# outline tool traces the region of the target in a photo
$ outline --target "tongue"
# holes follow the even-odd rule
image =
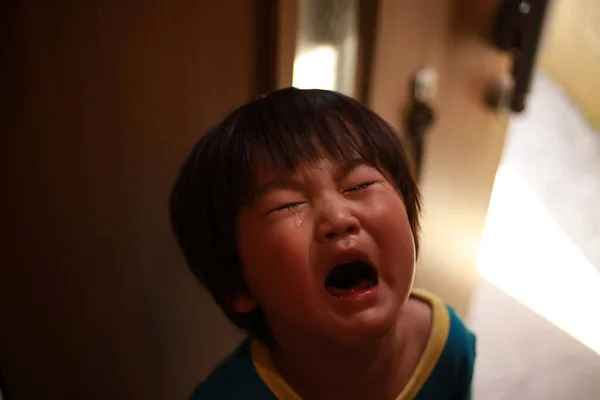
[[[361,292],[367,290],[373,286],[370,281],[366,279],[363,279],[354,285],[348,288],[337,288],[331,286],[327,287],[327,291],[332,295],[338,297],[343,297],[351,295],[357,292]]]

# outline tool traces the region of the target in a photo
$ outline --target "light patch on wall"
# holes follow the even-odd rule
[[[600,274],[554,221],[525,180],[509,167],[503,166],[498,171],[478,257],[478,269],[482,277],[595,352],[600,354],[600,320],[597,316],[600,308]]]
[[[337,76],[336,72],[337,68],[337,51],[333,46],[325,45],[312,47],[306,50],[297,55],[294,61],[293,80],[293,86],[302,89],[318,89],[335,90],[336,86]]]
[[[588,1],[585,5],[587,9],[586,16],[587,20],[583,28],[589,41],[589,48],[598,50],[600,47],[600,27],[598,23],[597,23],[600,19],[600,3],[596,2]]]

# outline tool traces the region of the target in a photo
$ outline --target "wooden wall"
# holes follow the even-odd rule
[[[2,60],[1,178],[2,264],[0,275],[0,363],[10,399],[183,399],[221,356],[239,340],[239,334],[230,328],[187,270],[170,231],[167,207],[168,195],[178,169],[189,149],[207,128],[233,108],[264,90],[272,76],[265,76],[265,36],[268,2],[227,0],[194,2],[175,0],[126,1],[122,2],[94,0],[49,2],[26,0],[4,2],[0,5]]]

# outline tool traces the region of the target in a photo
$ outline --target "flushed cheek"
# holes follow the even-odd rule
[[[246,240],[240,243],[240,253],[244,266],[244,274],[248,285],[259,303],[271,304],[283,301],[288,298],[300,295],[309,288],[312,281],[308,256],[308,248],[306,227],[297,227],[292,219],[288,225],[290,226],[268,231],[255,232]]]
[[[415,255],[414,240],[406,212],[403,204],[400,199],[389,198],[385,201],[380,202],[371,206],[371,211],[367,228],[370,232],[373,239],[376,243],[380,253],[381,260],[385,267],[381,274],[388,275],[391,280],[395,281],[400,280],[401,282],[408,281],[412,282],[414,273]]]

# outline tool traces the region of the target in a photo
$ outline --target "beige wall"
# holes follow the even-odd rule
[[[418,267],[416,284],[436,292],[466,315],[477,277],[476,262],[478,246],[484,225],[492,187],[502,149],[507,120],[506,116],[498,115],[485,108],[484,101],[486,88],[508,67],[505,57],[488,46],[483,38],[490,23],[497,0],[485,2],[474,0],[431,0],[409,1],[382,0],[380,4],[376,48],[369,98],[372,107],[402,132],[402,114],[407,105],[411,75],[424,65],[435,66],[439,73],[439,93],[434,102],[437,120],[427,139],[421,188],[424,196],[422,247]]]
[[[541,55],[541,63],[550,75],[560,83],[583,111],[600,130],[600,3],[596,0],[554,0],[546,31],[545,43]]]

